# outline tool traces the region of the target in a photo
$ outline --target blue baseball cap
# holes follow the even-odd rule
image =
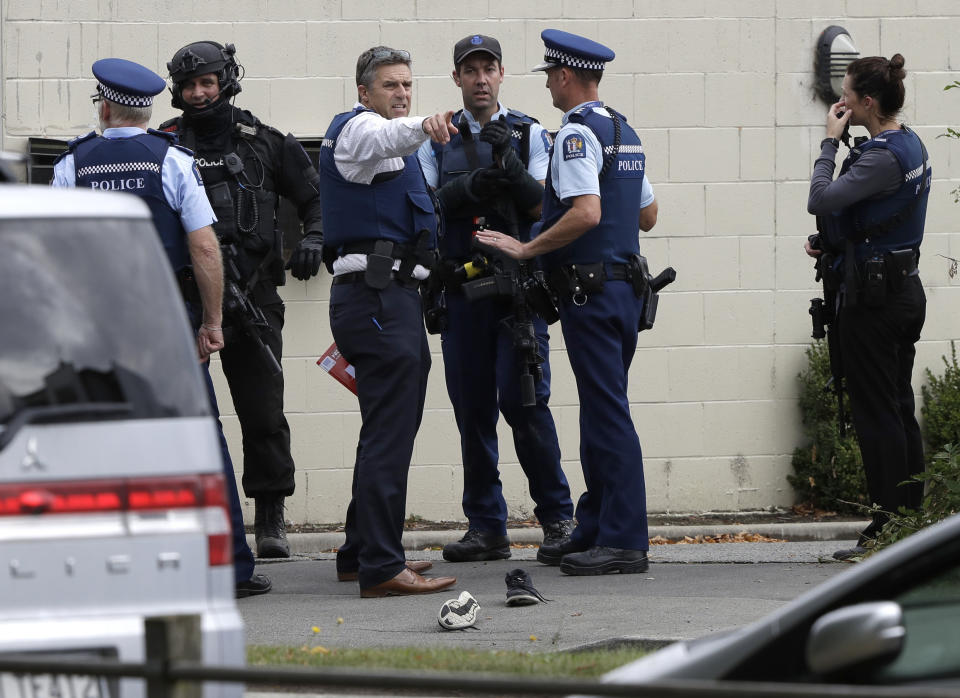
[[[166,84],[164,79],[149,69],[135,62],[118,58],[107,58],[96,61],[91,69],[98,82],[97,91],[107,100],[131,107],[146,107],[152,105],[154,96],[165,90]]]
[[[532,71],[544,71],[554,67],[566,66],[576,68],[595,70],[603,70],[606,63],[613,60],[615,56],[614,51],[603,45],[590,39],[564,31],[553,29],[546,29],[540,33],[545,46],[544,61],[533,68]]]

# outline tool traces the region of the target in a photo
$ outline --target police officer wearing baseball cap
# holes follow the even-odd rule
[[[507,510],[498,469],[497,421],[501,412],[511,428],[520,466],[526,475],[546,544],[560,544],[573,530],[573,503],[562,467],[556,427],[548,405],[550,392],[549,341],[546,322],[537,315],[532,319],[543,375],[534,385],[535,405],[523,407],[521,396],[521,369],[526,363],[514,344],[515,322],[511,295],[466,300],[460,280],[448,274],[439,291],[447,310],[447,326],[441,333],[446,383],[460,433],[464,480],[462,502],[469,529],[461,540],[444,545],[443,558],[455,562],[501,559],[511,555],[506,529]],[[521,240],[529,240],[531,225],[539,218],[549,158],[550,137],[535,119],[499,104],[498,96],[505,72],[499,40],[476,33],[455,43],[453,79],[462,92],[463,108],[452,117],[459,130],[446,145],[427,141],[417,153],[428,184],[435,189],[444,209],[445,232],[440,244],[442,260],[438,277],[469,262],[476,252],[471,245],[476,220],[482,218],[489,227],[510,232]]]
[[[53,186],[90,188],[126,192],[139,196],[147,203],[173,270],[179,272],[192,266],[199,290],[200,304],[187,303],[187,309],[197,331],[198,350],[212,410],[217,419],[225,479],[228,489],[233,539],[233,560],[237,596],[246,596],[270,592],[271,582],[265,575],[253,574],[254,558],[246,542],[241,509],[230,457],[220,423],[215,394],[209,372],[209,356],[223,348],[222,315],[223,273],[218,243],[212,226],[216,221],[191,152],[176,144],[174,136],[145,128],[152,114],[153,98],[165,89],[166,83],[159,75],[139,64],[119,58],[107,58],[93,63],[93,72],[99,83],[93,101],[97,108],[102,135],[92,132],[69,143],[67,152],[55,162]]]
[[[642,303],[629,280],[631,256],[639,254],[638,228],[647,232],[656,224],[657,204],[645,173],[645,158],[639,137],[627,123],[625,117],[599,101],[598,88],[606,64],[614,58],[614,51],[590,39],[550,28],[541,33],[545,46],[544,61],[533,69],[545,72],[554,105],[564,112],[562,126],[555,139],[546,186],[540,234],[524,243],[495,230],[478,232],[477,239],[522,260],[542,255],[543,265],[560,299],[559,308],[564,341],[577,382],[581,408],[581,463],[587,488],[576,509],[577,526],[568,542],[539,548],[538,561],[560,565],[562,572],[573,575],[644,572],[647,568],[648,535],[641,447],[632,419],[627,394],[628,371],[636,349]]]
[[[228,347],[221,354],[222,365],[242,432],[243,454],[242,489],[255,502],[254,527],[258,557],[289,557],[289,547],[285,532],[284,499],[294,493],[295,485],[289,426],[284,414],[284,375],[274,366],[281,365],[285,306],[276,288],[285,283],[282,240],[278,217],[280,197],[294,204],[302,221],[304,236],[292,252],[287,266],[296,279],[307,280],[320,271],[323,243],[318,173],[294,135],[284,134],[232,103],[241,90],[242,66],[237,62],[235,46],[206,40],[181,47],[167,64],[171,80],[172,105],[183,111],[181,116],[161,124],[160,129],[178,135],[180,142],[195,151],[206,189],[219,222],[213,227],[237,271],[238,281],[261,311],[271,331],[260,335],[277,362],[272,368],[261,345],[242,331],[230,333]],[[228,333],[239,323],[226,316]]]

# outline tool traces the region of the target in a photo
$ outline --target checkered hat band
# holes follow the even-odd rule
[[[111,101],[124,105],[134,107],[144,107],[151,106],[153,101],[153,96],[132,95],[120,92],[102,83],[98,83],[99,90],[103,97]]]
[[[551,48],[545,48],[545,60],[552,62],[557,62],[571,67],[578,68],[596,70],[603,70],[605,65],[605,61],[589,60],[579,56],[575,56],[559,50]]]
[[[611,154],[616,150],[620,153],[643,153],[643,149],[642,145],[622,145],[617,148],[613,145],[602,148],[605,155]]]
[[[146,171],[161,174],[161,165],[153,162],[127,162],[125,163],[116,163],[101,165],[95,165],[83,167],[78,170],[77,176],[81,177],[85,176],[122,173],[140,171]]]

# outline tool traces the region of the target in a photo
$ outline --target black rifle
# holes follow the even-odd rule
[[[224,274],[224,294],[223,307],[225,323],[234,326],[258,346],[272,375],[279,375],[282,369],[273,353],[264,340],[264,336],[273,334],[273,329],[267,321],[262,311],[251,297],[251,290],[259,275],[255,274],[245,283],[239,269],[237,261],[239,253],[235,244],[221,242]]]
[[[823,283],[823,298],[813,298],[810,302],[809,312],[812,322],[812,338],[819,340],[826,336],[830,363],[831,377],[823,389],[833,392],[837,401],[837,413],[838,431],[841,437],[846,435],[846,416],[844,406],[844,375],[839,334],[839,319],[837,309],[837,295],[835,283],[831,282],[831,270],[835,258],[833,254],[823,251],[816,257],[815,268],[816,273],[815,280]],[[812,235],[809,239],[812,248],[822,250],[820,235]]]
[[[487,256],[474,256],[474,266],[482,259],[489,275],[463,283],[461,288],[468,301],[492,297],[505,297],[510,299],[513,313],[501,321],[509,328],[521,365],[520,389],[522,406],[528,407],[536,404],[535,384],[543,378],[542,365],[546,358],[540,354],[534,323],[534,316],[540,315],[548,325],[559,320],[559,314],[542,272],[538,270],[531,270],[529,262],[515,260],[489,247],[477,245]]]

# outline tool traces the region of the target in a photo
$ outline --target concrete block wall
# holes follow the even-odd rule
[[[902,118],[921,132],[932,156],[935,178],[930,200],[922,272],[930,305],[913,383],[918,393],[926,366],[938,371],[951,339],[960,335],[960,279],[949,278],[946,256],[960,257],[956,206],[948,192],[960,183],[960,144],[935,137],[956,122],[959,94],[943,91],[960,66],[960,6],[953,0],[617,0],[594,4],[573,0],[483,0],[454,6],[439,0],[289,0],[230,0],[139,2],[132,0],[0,0],[0,98],[3,106],[0,148],[23,149],[28,136],[70,137],[88,131],[93,125],[91,62],[111,54],[139,61],[160,71],[178,47],[200,38],[235,43],[246,73],[238,103],[274,126],[303,137],[321,136],[332,115],[350,106],[356,97],[353,78],[356,55],[369,46],[384,44],[410,49],[415,63],[414,112],[423,114],[458,106],[459,94],[449,77],[453,42],[473,32],[500,38],[507,74],[500,101],[536,116],[551,129],[559,125],[560,113],[551,106],[542,75],[527,72],[542,57],[541,29],[554,27],[594,37],[618,52],[601,83],[601,97],[626,115],[643,140],[660,208],[659,224],[641,240],[652,267],[675,266],[679,278],[662,296],[657,327],[642,334],[631,374],[630,401],[644,449],[649,508],[653,511],[747,510],[792,504],[793,494],[786,481],[793,449],[802,443],[796,381],[810,337],[808,302],[817,292],[810,263],[800,248],[815,224],[805,210],[808,182],[827,108],[814,94],[814,43],[822,30],[833,23],[847,28],[863,55],[906,55],[908,97]],[[297,493],[287,502],[292,521],[325,523],[344,519],[360,419],[355,398],[314,364],[332,340],[328,322],[328,275],[306,282],[291,280],[282,292],[287,305],[285,344],[286,403],[297,467]],[[427,404],[410,474],[408,514],[435,520],[461,520],[459,439],[445,391],[439,342],[432,336],[433,361]],[[553,405],[566,471],[577,496],[583,487],[578,458],[578,399],[558,325],[552,328]],[[501,428],[501,466],[511,516],[528,517],[534,509],[507,430]],[[239,429],[217,361],[213,364],[224,422],[238,468],[242,462]],[[161,97],[154,112],[157,123],[175,113]]]

